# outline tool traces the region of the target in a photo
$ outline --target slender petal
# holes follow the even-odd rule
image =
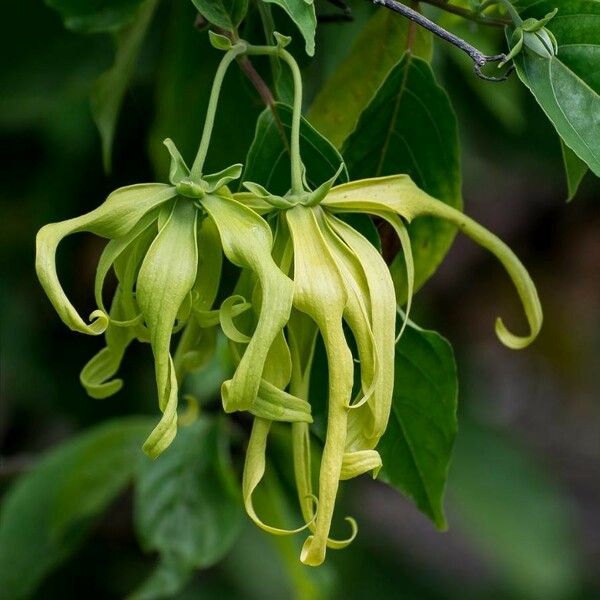
[[[256,328],[232,379],[224,383],[222,389],[223,404],[226,412],[250,409],[257,395],[267,355],[275,338],[285,325],[289,317],[292,302],[293,286],[292,281],[278,269],[271,256],[273,241],[272,234],[266,222],[248,208],[231,198],[212,196],[206,196],[202,204],[218,227],[224,252],[231,262],[256,274],[261,287],[262,304]]]
[[[189,200],[181,198],[176,200],[162,228],[150,247],[139,272],[137,288],[137,300],[151,335],[151,343],[154,356],[157,386],[159,398],[159,406],[164,415],[161,421],[144,445],[144,450],[154,458],[169,445],[176,432],[176,413],[178,389],[174,366],[170,353],[170,343],[173,327],[181,306],[194,285],[197,271],[196,208]]]
[[[387,266],[379,253],[368,240],[353,228],[339,219],[329,215],[330,224],[354,253],[362,266],[367,283],[370,300],[372,329],[380,363],[381,372],[380,381],[368,406],[359,410],[365,413],[370,411],[372,419],[365,418],[357,411],[350,414],[349,427],[351,432],[355,431],[354,421],[371,421],[363,434],[370,442],[369,447],[374,447],[386,429],[391,407],[391,401],[394,382],[394,337],[396,314],[396,304],[394,286]],[[348,450],[364,446],[365,440],[358,442],[350,434],[347,443]]]
[[[523,336],[518,336],[508,331],[501,319],[496,319],[496,332],[500,340],[507,346],[514,349],[524,348],[536,338],[541,328],[543,318],[540,304],[536,289],[528,273],[515,255],[501,240],[461,212],[433,198],[418,188],[407,175],[392,176],[353,182],[334,187],[322,203],[335,212],[364,212],[378,214],[390,213],[398,215],[408,221],[420,216],[428,215],[441,218],[453,224],[479,244],[494,254],[501,262],[514,283],[521,300],[529,324],[530,334]]]
[[[320,232],[313,210],[302,206],[298,206],[285,213],[294,246],[294,306],[311,317],[320,329],[325,345],[329,368],[329,389],[327,434],[320,468],[318,507],[313,535],[308,537],[303,547],[300,560],[307,565],[316,566],[322,563],[325,556],[341,471],[347,430],[347,422],[353,377],[353,365],[352,356],[343,332],[342,319],[347,300],[344,283],[337,267]],[[350,542],[356,532],[353,524],[353,534],[349,540],[340,543]]]
[[[118,189],[110,195],[104,203],[94,210],[84,215],[58,223],[49,224],[41,228],[36,237],[36,271],[41,284],[55,309],[63,321],[70,329],[92,335],[101,334],[108,325],[108,316],[101,310],[94,311],[91,316],[91,324],[86,324],[69,300],[61,286],[56,269],[55,257],[57,248],[62,239],[73,233],[87,231],[109,239],[114,239],[126,236],[146,213],[174,197],[176,189],[171,186],[160,184],[140,184]]]

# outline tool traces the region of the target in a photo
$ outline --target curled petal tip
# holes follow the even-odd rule
[[[101,309],[97,309],[92,312],[89,317],[90,324],[89,329],[90,333],[94,335],[99,335],[105,332],[109,324],[110,319],[108,315]]]
[[[509,348],[517,350],[525,348],[533,342],[537,336],[541,328],[541,313],[539,323],[536,323],[532,330],[531,334],[528,336],[517,336],[509,331],[500,317],[496,318],[495,327],[496,335],[503,344]]]
[[[353,542],[357,535],[358,531],[358,526],[356,520],[351,517],[344,517],[351,527],[351,534],[346,540],[339,540],[327,539],[326,544],[315,543],[315,535],[308,536],[302,548],[300,559],[302,563],[308,566],[320,566],[325,561],[326,548],[336,549],[343,549]]]

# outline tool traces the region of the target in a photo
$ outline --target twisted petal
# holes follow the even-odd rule
[[[130,317],[122,301],[123,292],[118,285],[111,307],[110,316],[111,321],[105,333],[106,341],[106,346],[87,362],[80,374],[80,382],[91,398],[102,399],[111,396],[122,388],[123,383],[122,379],[112,379],[118,370],[127,347],[135,337],[135,331],[130,327],[120,327],[113,324],[112,320],[125,320]]]
[[[259,387],[259,394],[251,410],[253,415],[272,421],[299,422],[312,423],[311,408],[310,403],[294,396],[282,390],[263,378]]]
[[[198,263],[196,279],[191,292],[192,311],[177,348],[174,359],[178,382],[182,379],[185,373],[200,369],[209,359],[212,355],[216,344],[216,327],[220,321],[218,311],[210,311],[217,294],[221,278],[222,258],[222,252],[218,230],[212,220],[204,218],[197,233]],[[211,319],[208,324],[204,319],[207,315]]]
[[[389,270],[382,257],[369,241],[353,228],[336,217],[329,216],[329,223],[355,254],[362,268],[367,282],[371,313],[371,325],[380,365],[380,376],[378,385],[374,391],[372,401],[364,408],[352,412],[349,418],[349,431],[347,443],[347,449],[366,448],[374,448],[386,429],[391,407],[391,403],[394,380],[394,336],[396,313],[395,309],[396,301],[393,283]]]
[[[271,424],[271,420],[260,418],[255,418],[250,438],[247,449],[243,476],[242,489],[245,508],[247,513],[255,524],[262,529],[274,535],[289,535],[297,533],[307,528],[310,524],[306,524],[296,529],[290,530],[278,528],[265,524],[257,515],[253,505],[252,496],[254,491],[264,476],[266,463],[265,459],[267,440]]]
[[[36,237],[36,271],[41,284],[58,314],[63,321],[70,329],[92,335],[97,335],[103,332],[108,325],[108,316],[101,310],[94,311],[91,316],[92,322],[87,325],[70,302],[61,286],[56,269],[55,257],[57,248],[62,239],[73,233],[87,231],[106,238],[115,239],[127,235],[145,214],[174,196],[175,192],[173,187],[161,184],[140,184],[119,189],[112,193],[102,205],[85,215],[57,223],[49,224],[41,228]]]
[[[519,349],[527,346],[536,338],[541,328],[543,318],[540,304],[536,289],[528,273],[515,255],[501,240],[461,212],[433,198],[418,188],[407,175],[398,175],[343,184],[332,189],[323,202],[331,211],[346,212],[364,212],[378,214],[390,213],[398,215],[409,221],[416,217],[427,215],[440,217],[455,225],[479,244],[494,254],[502,263],[512,280],[520,297],[530,328],[530,334],[523,336],[518,336],[508,331],[501,319],[496,320],[496,332],[500,340],[507,346],[514,349]]]
[[[320,329],[326,349],[329,371],[328,425],[320,472],[318,506],[313,535],[307,538],[301,554],[301,561],[307,565],[316,566],[322,563],[325,557],[326,547],[334,542],[328,539],[341,472],[347,429],[348,407],[352,391],[353,371],[353,359],[342,329],[342,320],[347,301],[344,282],[337,266],[320,231],[313,209],[298,206],[284,213],[291,233],[294,247],[294,304],[296,308],[310,316]]]
[[[224,252],[230,261],[240,267],[255,273],[260,284],[262,301],[257,325],[232,379],[223,384],[222,393],[224,407],[227,412],[250,409],[257,395],[267,355],[275,338],[287,322],[291,308],[293,292],[293,283],[278,268],[271,256],[271,252],[273,241],[270,229],[266,222],[248,208],[233,199],[208,195],[203,201],[203,205],[215,223],[219,231]]]
[[[177,417],[176,413],[178,389],[174,366],[170,354],[170,341],[174,324],[181,306],[194,285],[197,271],[196,209],[188,199],[178,199],[174,203],[159,233],[152,243],[140,268],[137,285],[137,300],[149,330],[155,365],[159,404],[163,417],[144,445],[144,450],[154,458],[169,445],[175,435]]]
[[[353,252],[341,239],[334,230],[327,216],[322,211],[318,211],[320,229],[330,251],[336,262],[346,290],[347,301],[344,313],[344,318],[351,330],[357,345],[360,363],[360,372],[362,388],[362,398],[351,405],[352,409],[357,409],[371,398],[381,376],[381,368],[370,320],[371,309],[367,283],[362,266]]]
[[[142,217],[138,223],[133,227],[129,233],[122,237],[110,240],[101,254],[96,272],[95,283],[95,298],[97,306],[104,312],[103,289],[105,279],[110,269],[127,248],[137,240],[143,233],[147,232],[150,227],[156,220],[158,216],[157,211],[160,209],[155,209]],[[111,317],[111,322],[115,324],[124,324],[119,321],[115,321],[116,317]],[[130,315],[131,320],[138,315]]]

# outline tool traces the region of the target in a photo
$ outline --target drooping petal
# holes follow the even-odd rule
[[[216,342],[216,327],[219,322],[219,314],[210,310],[216,298],[221,279],[222,260],[223,256],[218,231],[212,219],[203,219],[199,225],[197,235],[198,263],[196,279],[191,292],[192,302],[192,312],[179,342],[174,358],[178,382],[182,380],[184,374],[201,368],[213,354]],[[211,315],[211,323],[203,322],[200,315]]]
[[[402,326],[396,338],[396,344],[399,341],[405,329],[409,319],[414,291],[414,275],[415,271],[411,243],[407,229],[403,221],[397,214],[383,211],[378,211],[370,214],[378,216],[388,222],[397,234],[401,247],[404,259],[406,270],[406,281],[407,297]]]
[[[347,301],[344,283],[337,266],[320,231],[312,208],[298,206],[285,212],[285,217],[290,230],[294,246],[294,306],[311,317],[319,328],[323,337],[329,368],[329,387],[327,432],[320,469],[318,506],[313,535],[308,537],[302,549],[301,561],[307,565],[316,566],[322,564],[328,544],[332,545],[329,534],[341,472],[347,429],[347,422],[353,379],[353,359],[343,331],[342,320]]]
[[[315,209],[322,235],[326,241],[332,256],[335,260],[346,290],[347,301],[344,313],[344,318],[350,329],[356,342],[359,356],[362,396],[359,400],[353,402],[352,407],[355,410],[370,399],[380,380],[381,368],[377,349],[371,325],[371,309],[367,281],[360,263],[354,253],[341,239],[332,227],[327,216],[319,209]]]
[[[503,344],[512,349],[521,349],[529,345],[537,336],[541,328],[543,320],[543,314],[536,288],[528,272],[512,250],[496,236],[487,230],[469,217],[449,206],[429,197],[421,202],[418,211],[415,216],[430,215],[442,218],[457,226],[460,230],[470,237],[477,243],[488,250],[501,262],[511,279],[519,295],[530,329],[530,334],[522,336],[514,334],[507,329],[500,317],[496,318],[495,330],[498,337]]]
[[[406,174],[352,182],[333,188],[322,203],[335,212],[365,212],[383,215],[387,212],[396,214],[410,222],[414,218],[427,215],[441,218],[453,224],[479,244],[494,254],[500,261],[513,281],[521,300],[529,324],[530,334],[523,336],[518,336],[508,331],[501,319],[496,319],[496,332],[500,340],[507,346],[514,349],[524,348],[536,338],[541,328],[543,318],[540,302],[534,285],[528,273],[513,252],[498,238],[463,213],[433,198],[418,188]]]
[[[289,317],[293,294],[293,283],[278,268],[271,256],[273,240],[270,228],[264,220],[249,209],[231,198],[212,196],[204,197],[203,205],[219,229],[223,249],[228,259],[237,266],[255,273],[261,288],[261,303],[260,314],[252,337],[246,348],[232,379],[224,383],[222,389],[223,404],[226,411],[249,410],[257,395],[267,355],[275,338],[285,325]]]
[[[347,449],[351,450],[366,446],[373,448],[385,431],[390,413],[394,378],[394,336],[396,316],[396,301],[393,283],[387,265],[377,250],[369,241],[353,228],[339,219],[329,215],[329,222],[336,232],[353,251],[361,265],[367,282],[370,300],[372,332],[377,349],[381,373],[379,383],[368,406],[353,412],[349,418],[349,431]],[[366,413],[370,411],[371,419],[361,415],[359,411]],[[361,421],[369,426],[365,429],[358,425]],[[359,442],[357,438],[363,438]]]
[[[70,329],[92,335],[97,335],[103,332],[108,325],[108,316],[99,310],[92,312],[90,324],[86,324],[69,300],[60,284],[56,268],[56,250],[61,240],[73,233],[87,231],[106,238],[115,239],[127,235],[145,214],[175,196],[175,189],[171,186],[160,184],[140,184],[119,189],[110,194],[106,201],[96,209],[82,216],[56,223],[49,224],[41,228],[36,237],[36,271],[41,284],[55,309],[63,321]]]
[[[254,402],[251,411],[255,416],[252,432],[246,453],[243,478],[243,494],[245,507],[250,517],[258,526],[267,531],[279,535],[293,534],[303,530],[314,521],[314,509],[303,526],[293,530],[280,529],[266,524],[258,517],[253,506],[252,496],[265,474],[267,441],[272,421],[278,420],[300,424],[312,423],[311,407],[308,402],[283,391],[290,381],[291,369],[290,349],[281,331],[275,339],[267,357],[257,397]],[[248,294],[253,286],[253,278],[244,272],[235,290]],[[234,348],[234,355],[239,360],[240,354],[235,351],[238,344],[232,344]],[[254,319],[250,319],[250,323],[254,326],[258,317],[254,314]],[[252,317],[252,310],[248,316]]]
[[[155,222],[158,216],[156,211],[161,209],[155,209],[142,217],[138,223],[133,227],[129,233],[122,237],[110,240],[107,244],[102,253],[99,260],[96,272],[94,292],[97,306],[104,312],[106,312],[102,295],[105,278],[117,259],[121,256],[124,251]],[[111,317],[111,322],[116,324],[121,322],[115,322],[114,317]],[[138,315],[131,315],[131,320]]]
[[[263,530],[275,535],[289,535],[297,533],[306,529],[309,525],[308,523],[296,529],[291,530],[274,527],[266,524],[259,518],[254,508],[252,499],[254,491],[257,487],[264,476],[266,465],[266,449],[268,436],[272,421],[261,418],[255,418],[250,438],[246,452],[242,486],[243,495],[245,508],[247,513],[255,524]]]
[[[139,272],[137,286],[137,300],[149,330],[154,357],[159,404],[164,417],[144,445],[144,450],[153,457],[158,456],[171,442],[176,432],[176,413],[178,389],[174,366],[170,354],[170,343],[173,327],[181,306],[194,285],[197,271],[197,256],[196,226],[197,210],[191,201],[179,198],[175,202],[162,228],[150,246]]]

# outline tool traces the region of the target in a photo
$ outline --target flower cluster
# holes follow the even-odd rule
[[[278,46],[257,48],[242,43],[229,48],[216,77],[199,154],[190,170],[170,140],[165,142],[171,155],[170,184],[143,184],[118,189],[96,210],[77,218],[45,226],[38,234],[36,267],[40,281],[62,320],[72,329],[94,336],[105,332],[106,346],[83,368],[81,382],[92,397],[113,395],[123,383],[114,378],[126,348],[135,339],[151,344],[154,357],[158,402],[163,416],[144,444],[144,451],[155,458],[170,444],[176,433],[178,389],[183,376],[201,365],[212,352],[217,326],[228,337],[236,367],[232,378],[221,385],[225,412],[246,411],[254,417],[243,474],[243,498],[248,515],[261,527],[277,535],[310,529],[300,559],[307,565],[321,565],[327,548],[342,548],[353,540],[357,527],[350,517],[352,533],[345,541],[329,537],[339,483],[369,472],[376,476],[383,463],[376,447],[386,429],[391,407],[396,337],[397,301],[390,272],[378,250],[358,231],[339,217],[344,213],[366,213],[388,221],[398,234],[406,265],[409,311],[414,267],[406,224],[425,214],[447,220],[497,256],[516,285],[531,329],[524,338],[509,332],[500,319],[495,323],[499,339],[510,348],[522,348],[533,340],[541,327],[542,315],[538,297],[529,275],[509,248],[472,219],[421,191],[406,174],[351,182],[333,187],[338,174],[315,190],[306,189],[299,155],[300,87],[297,68],[278,37]],[[220,85],[227,65],[241,52],[276,53],[293,67],[296,85],[291,146],[292,187],[286,195],[278,197],[256,183],[244,182],[247,192],[232,193],[227,185],[241,176],[241,164],[211,175],[201,174]],[[265,474],[267,438],[274,421],[290,423],[295,477],[304,526],[290,532],[261,522],[251,497]],[[97,308],[86,323],[71,304],[60,285],[55,266],[56,247],[65,236],[85,230],[109,240],[98,263],[95,288]],[[320,459],[318,489],[312,486],[310,375],[318,337],[325,347],[328,371],[327,426]],[[241,270],[234,293],[215,309],[223,256]],[[103,306],[103,281],[113,267],[118,283],[109,312]],[[176,352],[171,354],[172,336],[183,329]],[[353,394],[356,368],[360,384]]]

